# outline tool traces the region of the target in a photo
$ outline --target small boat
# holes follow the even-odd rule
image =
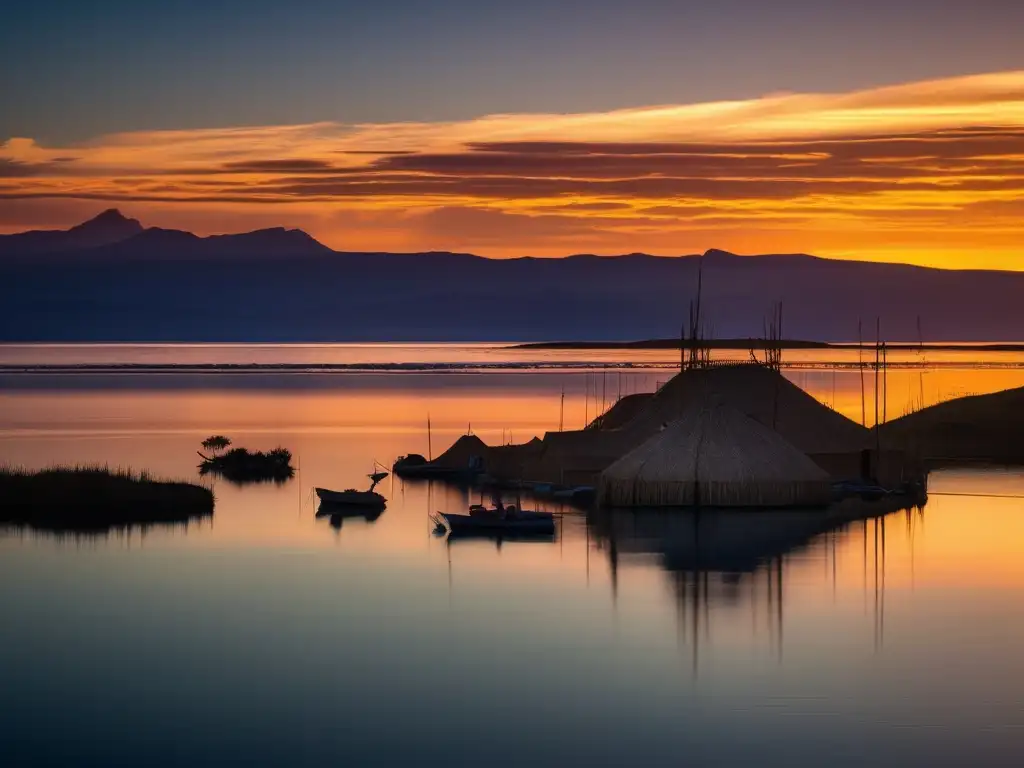
[[[322,504],[334,507],[358,507],[366,509],[383,508],[386,504],[386,500],[382,495],[372,491],[358,491],[350,488],[344,491],[335,491],[318,487],[314,489]]]
[[[550,536],[556,534],[553,513],[521,510],[511,507],[501,511],[480,506],[472,506],[468,514],[461,514],[438,512],[438,517],[447,527],[451,534],[500,534]]]

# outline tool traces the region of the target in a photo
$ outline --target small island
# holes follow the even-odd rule
[[[56,467],[34,472],[10,467],[0,469],[0,525],[24,526],[49,531],[98,532],[116,528],[183,523],[213,515],[214,497],[210,489],[191,483],[153,479],[148,473],[102,467]]]
[[[285,448],[277,447],[267,452],[250,450],[236,447],[226,450],[233,442],[223,435],[213,435],[202,442],[203,448],[211,452],[211,456],[198,451],[202,461],[199,466],[199,475],[204,476],[210,474],[222,477],[232,483],[239,485],[264,482],[283,483],[294,477],[295,470],[291,465],[292,453]]]

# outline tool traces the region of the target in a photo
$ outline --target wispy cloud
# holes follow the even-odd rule
[[[1024,72],[1009,72],[838,94],[779,94],[753,100],[665,106],[580,115],[496,115],[462,122],[365,125],[318,124],[115,134],[74,146],[45,146],[27,138],[13,138],[0,145],[0,200],[18,201],[28,220],[38,225],[40,208],[52,207],[55,223],[75,209],[68,201],[121,204],[158,222],[209,231],[243,223],[302,225],[337,248],[472,249],[497,255],[636,251],[689,252],[713,245],[747,251],[806,251],[860,258],[881,258],[955,266],[1024,267],[1015,250],[1024,230],[1019,214],[1024,192]]]

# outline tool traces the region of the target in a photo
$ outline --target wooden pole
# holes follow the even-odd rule
[[[585,418],[584,427],[589,426],[589,383],[590,377],[589,373],[585,373]]]
[[[881,343],[880,338],[880,319],[876,317],[876,351],[874,381],[874,398],[875,422],[874,426],[876,437],[876,463],[880,458],[879,410],[879,376]]]
[[[559,425],[559,432],[563,432],[564,420],[564,409],[565,389],[563,384],[561,392],[560,410]]]
[[[432,447],[431,424],[429,412],[427,418],[428,440],[428,461],[432,461]]]
[[[887,345],[884,341],[882,344],[883,378],[882,417],[883,423],[887,422]]]
[[[859,318],[858,323],[858,366],[860,378],[861,405],[862,417],[862,426],[866,427],[866,414],[865,387],[863,363],[863,347],[862,322]]]

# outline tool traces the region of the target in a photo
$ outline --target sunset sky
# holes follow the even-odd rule
[[[526,0],[501,6],[465,0],[273,3],[260,0],[160,4],[100,0],[92,3],[38,2],[4,11],[0,36],[0,232],[70,225],[112,206],[151,225],[185,228],[204,234],[276,226],[301,227],[334,248],[346,250],[464,250],[494,256],[645,252],[682,255],[717,247],[744,253],[789,252],[956,267],[1024,268],[1024,47],[1024,3],[984,0],[970,4],[865,0],[856,4],[727,0],[710,4],[648,0],[562,4]]]

